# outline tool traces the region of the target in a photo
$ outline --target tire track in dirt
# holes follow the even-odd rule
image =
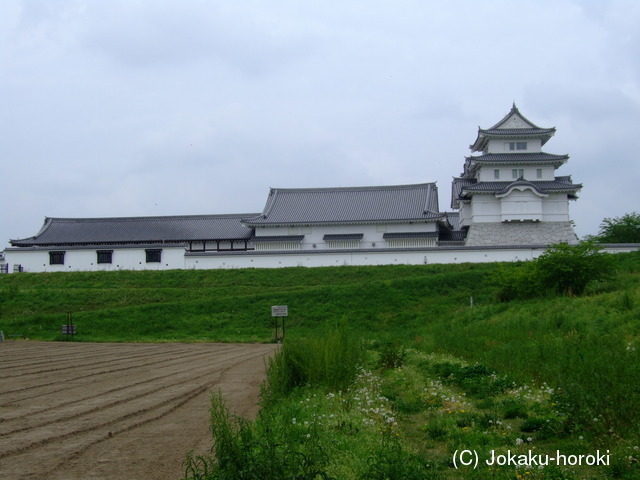
[[[57,355],[53,355],[49,357],[45,356],[41,356],[35,357],[30,355],[18,357],[12,357],[6,361],[0,354],[0,360],[3,366],[13,371],[17,369],[23,369],[28,370],[35,366],[46,364],[49,365],[53,362],[60,363],[59,360],[64,362],[81,361],[86,358],[90,359],[94,359],[102,357],[112,356],[114,350],[110,348],[94,348],[91,353],[83,356],[74,355],[73,361],[68,359],[69,354],[74,352],[74,347],[70,347],[65,351],[61,352]],[[142,348],[137,353],[143,355]],[[29,362],[24,359],[30,360]]]
[[[127,363],[120,363],[120,368],[89,372],[80,365],[76,368],[48,370],[39,374],[49,379],[47,385],[57,385],[52,391],[17,400],[18,393],[37,388],[33,383],[42,382],[38,375],[32,374],[22,377],[0,375],[0,479],[54,478],[53,474],[65,479],[114,478],[179,478],[180,464],[187,451],[207,441],[208,405],[211,392],[217,384],[230,392],[230,407],[236,403],[247,412],[255,411],[255,403],[264,372],[264,357],[274,352],[274,345],[222,345],[202,344],[136,345],[113,345],[113,361],[126,357]],[[80,358],[91,358],[92,345],[57,349],[60,344],[36,344],[29,342],[6,342],[0,348],[0,361],[8,355],[21,353],[20,344],[29,346],[25,361],[33,360],[36,355],[43,359],[50,350],[54,359],[63,354]],[[59,385],[75,372],[85,373],[66,387]],[[7,386],[20,381],[22,388],[8,392]],[[12,355],[14,365],[20,355]]]
[[[194,375],[194,369],[190,367],[189,372],[192,376],[177,382],[167,384],[165,379],[174,377],[176,375],[168,375],[157,377],[151,380],[139,382],[114,389],[110,391],[97,394],[72,401],[62,403],[36,411],[29,412],[28,415],[22,415],[11,418],[5,418],[0,426],[4,426],[8,423],[20,421],[28,421],[38,414],[50,412],[55,410],[58,414],[55,418],[32,424],[33,425],[23,426],[4,432],[0,432],[0,437],[2,437],[43,427],[56,423],[66,422],[97,413],[109,408],[120,406],[128,402],[134,401],[147,396],[155,394],[164,390],[202,379],[211,375],[211,368],[207,366],[203,366],[205,373]],[[149,390],[145,391],[112,401],[81,411],[65,415],[64,410],[65,407],[71,407],[84,402],[120,391],[130,390],[153,381],[159,380],[165,380],[161,385]],[[243,359],[253,355],[241,354],[231,360],[241,363]]]
[[[92,356],[84,356],[77,359],[71,359],[61,365],[59,364],[54,368],[48,368],[33,371],[21,372],[12,371],[12,374],[4,375],[2,377],[7,379],[19,377],[23,378],[28,375],[40,375],[53,372],[68,370],[71,368],[75,368],[79,365],[83,368],[89,368],[110,363],[114,360],[105,360],[97,362],[87,363],[83,363],[80,361],[84,358],[95,358]],[[160,356],[167,355],[163,351],[152,355],[141,354],[128,356],[120,361],[124,362],[129,362],[141,357]],[[68,362],[70,366],[66,365]]]
[[[100,443],[112,438],[117,435],[139,428],[149,423],[159,420],[172,412],[183,406],[197,396],[207,391],[224,376],[225,372],[229,371],[230,369],[242,364],[240,361],[237,365],[233,365],[221,372],[216,381],[193,390],[186,395],[181,397],[177,403],[170,405],[170,408],[154,416],[141,421],[136,422],[126,426],[118,431],[109,431],[107,435],[99,438],[88,444],[83,445],[80,449],[71,453],[64,462],[58,463],[51,471],[55,471],[59,469],[70,459],[76,458],[92,447]]]
[[[122,361],[125,365],[132,363],[132,365],[118,368],[105,370],[79,375],[75,369],[64,369],[70,378],[62,377],[56,377],[56,381],[49,382],[43,384],[29,385],[25,387],[6,391],[6,394],[16,393],[28,390],[47,387],[53,385],[57,385],[63,382],[76,381],[80,379],[85,379],[106,374],[117,373],[121,373],[128,370],[144,367],[157,366],[163,362],[157,361],[153,361],[142,364],[135,362],[131,362],[130,357]],[[36,395],[17,399],[10,402],[0,404],[0,406],[8,406],[9,404],[37,397],[43,395],[47,395],[53,392],[46,392]],[[194,353],[185,356],[182,358],[192,358],[207,354],[205,353]],[[167,354],[159,353],[153,356],[160,355],[167,356]],[[11,377],[0,377],[0,380],[4,378],[13,378]],[[147,358],[151,355],[148,355],[142,358]],[[64,391],[69,387],[63,387]],[[182,362],[181,359],[176,362]],[[119,363],[116,359],[115,363]]]

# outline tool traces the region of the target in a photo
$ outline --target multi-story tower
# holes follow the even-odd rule
[[[563,242],[575,243],[577,239],[569,219],[569,200],[575,200],[582,185],[573,183],[570,176],[555,176],[555,170],[568,161],[568,155],[556,155],[543,152],[542,148],[555,133],[555,128],[540,128],[523,116],[514,104],[510,112],[501,120],[489,129],[479,128],[476,140],[470,147],[472,154],[479,151],[480,155],[466,157],[463,174],[452,181],[452,208],[459,209],[460,217],[460,227],[468,230],[465,245],[470,246],[545,245]]]

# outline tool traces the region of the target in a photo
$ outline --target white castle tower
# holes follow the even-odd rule
[[[556,155],[543,152],[542,148],[555,133],[555,128],[540,128],[523,116],[514,104],[510,112],[501,120],[489,129],[479,128],[476,140],[470,147],[472,153],[477,152],[481,154],[466,158],[463,172],[460,177],[454,178],[452,186],[452,208],[460,210],[460,227],[467,230],[465,246],[546,245],[563,242],[576,243],[577,239],[569,219],[569,200],[575,200],[582,185],[573,183],[570,176],[555,177],[555,170],[568,161],[568,155]]]

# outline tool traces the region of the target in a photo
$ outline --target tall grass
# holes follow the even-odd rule
[[[387,399],[381,396],[378,378],[362,368],[363,347],[344,324],[333,328],[325,328],[324,333],[314,338],[287,340],[268,366],[267,380],[262,390],[262,407],[255,422],[232,416],[220,395],[212,397],[211,421],[214,444],[214,457],[187,455],[184,473],[189,480],[232,479],[351,479],[422,480],[434,477],[421,456],[405,447],[399,437],[397,421]]]
[[[640,319],[640,289],[636,286],[620,292],[605,286],[602,292],[583,297],[558,297],[483,306],[460,312],[447,322],[433,322],[427,329],[425,349],[453,353],[473,362],[479,362],[522,382],[548,383],[557,389],[558,404],[569,417],[572,430],[587,432],[592,435],[620,435],[631,438],[640,434],[640,390],[637,385],[640,368],[638,317]],[[634,284],[629,277],[624,282]]]
[[[333,327],[325,326],[324,332],[313,338],[294,339],[285,341],[282,347],[273,357],[269,358],[267,368],[267,379],[263,387],[262,397],[264,401],[268,403],[276,401],[279,397],[288,395],[294,388],[310,385],[335,391],[346,389],[353,381],[363,360],[362,340],[344,324],[338,324]]]

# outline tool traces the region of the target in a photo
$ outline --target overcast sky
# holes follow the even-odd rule
[[[640,2],[636,0],[437,1],[415,0],[266,0],[108,0],[1,0],[0,5],[0,157],[2,164],[0,250],[12,239],[35,235],[46,217],[99,217],[261,212],[270,188],[357,186],[437,182],[441,210],[450,210],[451,180],[460,173],[479,126],[486,129],[501,120],[515,102],[521,113],[540,127],[557,127],[556,135],[544,147],[545,152],[571,155],[568,163],[556,172],[585,185],[570,209],[579,236],[597,233],[602,219],[640,210],[640,27]]]

